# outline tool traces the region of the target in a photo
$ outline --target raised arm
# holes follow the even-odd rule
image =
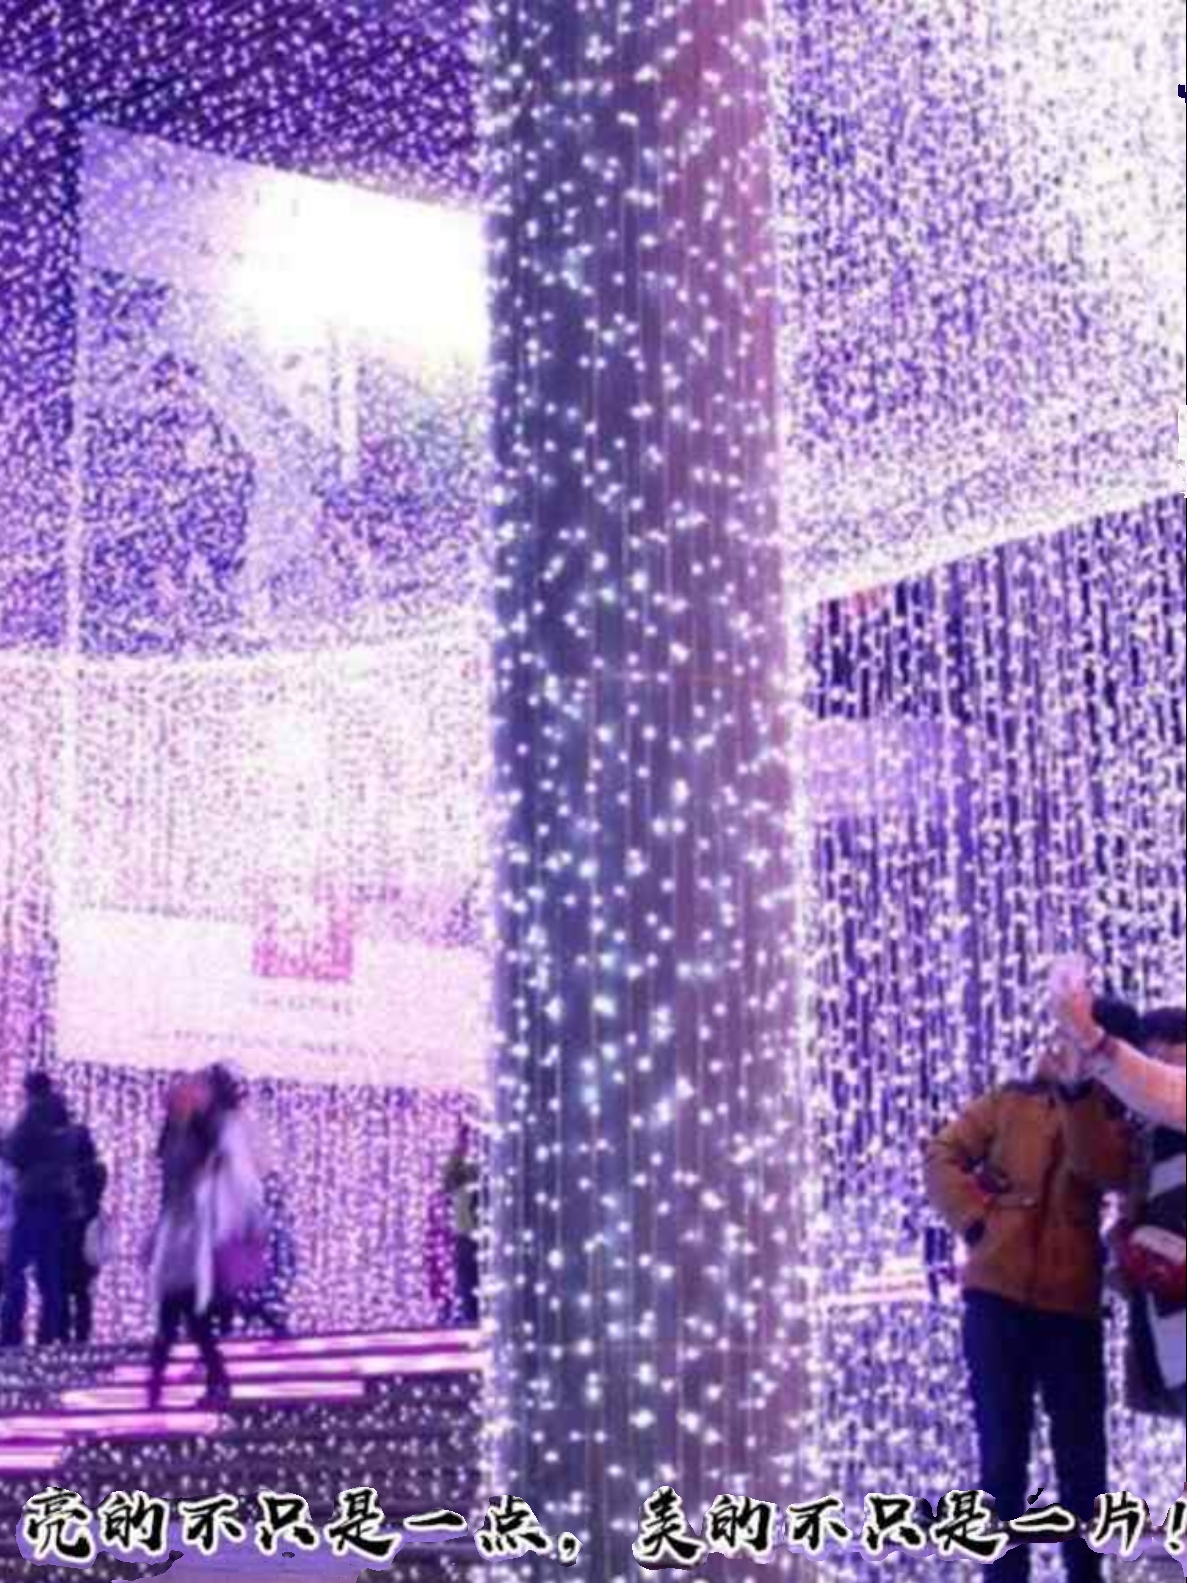
[[[1187,1117],[1187,1073],[1145,1056],[1124,1040],[1113,1036],[1096,1021],[1094,996],[1086,969],[1070,963],[1056,974],[1052,987],[1052,1009],[1058,1022],[1081,1051],[1081,1074],[1092,1077],[1112,1091],[1131,1111],[1156,1124],[1183,1131]]]
[[[1106,1086],[1131,1110],[1154,1124],[1181,1131],[1187,1126],[1187,1072],[1144,1056],[1123,1041],[1104,1036],[1086,1058],[1086,1069],[1102,1084]]]

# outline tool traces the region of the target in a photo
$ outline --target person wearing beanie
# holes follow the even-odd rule
[[[1026,1511],[1036,1392],[1048,1417],[1061,1503],[1088,1523],[1107,1484],[1106,1389],[1102,1304],[1104,1263],[1101,1233],[1103,1195],[1129,1184],[1135,1135],[1116,1105],[1095,1086],[1066,1081],[1075,1054],[1058,1039],[1039,1055],[1028,1078],[1007,1083],[977,1098],[926,1145],[925,1178],[930,1204],[965,1244],[963,1340],[980,1452],[980,1484],[1005,1523]],[[1063,1544],[1068,1583],[1100,1583],[1103,1560],[1079,1536]],[[1023,1583],[1030,1569],[1027,1545],[1012,1547],[986,1570],[995,1583]]]

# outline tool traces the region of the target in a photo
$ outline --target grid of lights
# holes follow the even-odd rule
[[[98,1286],[100,1335],[141,1334],[147,1321],[138,1252],[155,1212],[157,1139],[167,1067],[230,1057],[255,1078],[265,1159],[283,1165],[297,1264],[291,1320],[308,1328],[433,1323],[453,1285],[443,1163],[456,1144],[459,1117],[485,1085],[485,767],[481,632],[452,622],[374,649],[336,652],[332,666],[304,655],[199,661],[109,661],[80,675],[73,841],[64,840],[61,675],[56,662],[11,660],[0,667],[11,732],[0,751],[6,798],[2,841],[13,891],[7,926],[26,935],[6,942],[4,1007],[8,1047],[20,1050],[36,1017],[48,1017],[76,1111],[88,1118],[112,1171],[111,1204],[118,1252]],[[319,878],[334,882],[348,909],[355,964],[343,983],[254,978],[250,967],[262,903],[293,875],[312,895]],[[164,941],[183,930],[175,973],[232,972],[195,996],[138,972],[136,918]],[[247,1013],[264,997],[256,1036],[219,1022],[218,997],[236,993]],[[100,952],[75,959],[77,927],[85,920]],[[9,1116],[17,1109],[17,1063],[6,1072]],[[384,998],[397,972],[407,991],[394,1008]],[[388,1270],[385,1281],[359,1281],[358,1270]],[[271,1048],[285,1032],[303,1043]]]
[[[162,9],[149,29],[115,6],[81,36],[71,14],[31,6],[5,35],[0,161],[0,272],[6,280],[0,420],[0,788],[0,1020],[3,1123],[16,1115],[25,1061],[57,1058],[68,1094],[112,1164],[116,1256],[98,1284],[99,1336],[140,1334],[147,1320],[138,1253],[154,1207],[154,1147],[170,1060],[142,1037],[155,1004],[102,991],[120,1067],[85,1049],[86,1006],[71,1016],[70,1060],[62,1063],[62,998],[78,990],[67,945],[78,914],[177,918],[215,932],[245,931],[276,874],[326,875],[348,893],[358,949],[406,963],[403,1023],[412,1047],[435,1052],[431,1085],[404,1084],[355,1024],[288,1072],[255,1050],[256,1109],[268,1156],[284,1164],[298,1258],[291,1322],[309,1328],[433,1323],[454,1279],[442,1165],[475,1092],[474,1065],[440,1055],[444,1022],[467,1048],[482,1044],[486,971],[483,932],[485,730],[475,494],[481,452],[472,310],[444,369],[424,368],[404,319],[381,348],[340,334],[332,367],[302,305],[261,287],[259,276],[313,229],[322,243],[303,282],[328,318],[327,279],[341,263],[325,230],[358,252],[407,222],[420,242],[403,283],[414,297],[437,248],[476,298],[475,219],[458,211],[476,187],[467,15],[447,30],[378,9],[346,19],[333,10],[250,3]],[[226,478],[256,474],[245,495],[249,537],[232,623],[208,622],[210,553],[193,559],[195,599],[159,598],[155,577],[189,534],[208,537],[227,502]],[[261,518],[281,552],[308,546],[302,566],[265,587],[255,575]],[[440,994],[443,969],[457,957],[455,1001]],[[323,418],[350,395],[354,427]]]
[[[1169,2],[1062,0],[1044,7],[1040,27],[1027,0],[938,8],[917,5],[877,12],[822,0],[777,4],[781,111],[779,164],[787,449],[785,480],[792,596],[801,605],[889,581],[988,546],[1141,505],[1176,488],[1174,429],[1184,387],[1187,326],[1183,105],[1174,92],[1187,42],[1183,9]]]
[[[345,1407],[326,1403],[304,1406],[244,1406],[239,1409],[239,1436],[146,1442],[97,1439],[76,1448],[70,1460],[70,1481],[93,1510],[111,1490],[141,1488],[174,1503],[235,1492],[249,1521],[254,1503],[251,1492],[270,1487],[300,1493],[321,1520],[333,1514],[340,1491],[356,1485],[375,1488],[392,1527],[415,1510],[460,1509],[476,1528],[486,1512],[477,1490],[478,1380],[472,1376],[376,1383],[366,1402]],[[60,1371],[35,1359],[22,1369],[14,1405],[23,1405],[39,1392],[53,1398],[61,1387]],[[147,1558],[125,1563],[106,1556],[91,1569],[99,1576],[152,1576],[154,1566]],[[43,1476],[17,1480],[6,1487],[6,1510],[19,1514],[24,1500],[44,1490]],[[440,1557],[420,1561],[412,1549],[401,1559],[401,1573],[411,1578],[442,1576]],[[456,1562],[459,1577],[466,1574],[465,1553]],[[224,1561],[236,1551],[223,1547]],[[444,1576],[454,1575],[448,1562]]]

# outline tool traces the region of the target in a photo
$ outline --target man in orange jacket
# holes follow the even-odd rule
[[[1107,1490],[1106,1391],[1101,1305],[1104,1257],[1101,1239],[1102,1195],[1127,1186],[1132,1165],[1133,1133],[1116,1105],[1094,1084],[1070,1086],[1061,1080],[1069,1053],[1056,1046],[1037,1061],[1030,1080],[1007,1083],[975,1100],[926,1146],[926,1183],[931,1204],[965,1243],[963,1339],[980,1449],[982,1489],[993,1499],[1002,1522],[1025,1512],[1036,1391],[1041,1392],[1050,1425],[1061,1502],[1084,1521],[1092,1520],[1096,1498]],[[1078,1538],[1063,1546],[1068,1583],[1099,1583],[1102,1559]],[[987,1577],[1019,1583],[1028,1576],[1028,1550],[1020,1545],[989,1567]]]

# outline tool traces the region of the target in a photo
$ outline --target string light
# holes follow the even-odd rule
[[[482,934],[486,818],[480,633],[470,624],[440,626],[400,645],[341,655],[332,670],[306,658],[108,664],[84,676],[79,743],[81,782],[104,791],[78,803],[80,865],[55,911],[59,959],[36,963],[33,940],[23,960],[55,1004],[58,1055],[72,1063],[67,1089],[113,1167],[112,1207],[118,1254],[99,1290],[102,1330],[143,1324],[138,1252],[155,1210],[155,1139],[163,1107],[163,1072],[232,1054],[261,1085],[259,1109],[266,1156],[284,1168],[301,1256],[293,1316],[307,1327],[431,1322],[437,1310],[424,1281],[426,1241],[443,1236],[434,1202],[466,1099],[485,1087],[487,953]],[[294,844],[312,830],[315,845],[299,849],[297,881],[338,886],[348,908],[354,961],[345,980],[263,978],[252,972],[264,904],[291,872]],[[14,860],[36,858],[33,826],[55,805],[45,797],[60,737],[36,738],[35,677],[47,667],[15,661],[0,671],[12,695],[14,731],[3,754],[9,805]],[[308,722],[323,725],[322,751],[293,762],[284,731],[296,708],[302,749],[319,742]],[[7,979],[13,1024],[21,949]],[[357,1282],[354,1270],[390,1271],[386,1281]],[[240,1023],[227,1022],[209,996],[227,1000]],[[146,757],[140,745],[165,740],[174,750]],[[47,880],[47,866],[34,865],[26,885]]]
[[[0,746],[1,1027],[5,1118],[16,1116],[25,1061],[49,1058],[111,1167],[115,1253],[98,1286],[98,1337],[143,1336],[150,1324],[140,1254],[157,1205],[154,1148],[169,1071],[222,1057],[246,1068],[267,1160],[282,1168],[298,1255],[289,1322],[308,1330],[431,1325],[452,1294],[451,1228],[441,1187],[444,1162],[487,1080],[486,730],[479,500],[482,454],[481,317],[454,300],[448,356],[440,357],[426,282],[482,305],[466,18],[426,30],[376,14],[346,34],[331,13],[298,16],[282,39],[266,4],[160,13],[153,27],[75,36],[66,17],[5,27],[0,163],[0,256],[6,281],[0,426],[0,691],[6,722]],[[359,334],[376,301],[363,253],[408,241],[403,314],[380,339]],[[374,135],[379,87],[395,121]]]
[[[680,1],[552,8],[498,0],[490,6],[486,138],[492,230],[492,418],[495,455],[495,726],[504,840],[498,940],[501,1024],[490,1290],[498,1361],[490,1404],[497,1485],[528,1488],[546,1529],[575,1531],[606,1583],[633,1576],[639,1510],[660,1483],[672,1481],[693,1513],[735,1487],[766,1495],[779,1484],[795,1439],[789,1413],[786,1269],[796,1233],[789,1179],[791,856],[785,801],[783,627],[778,531],[771,37],[763,5]]]
[[[918,1142],[980,1088],[1014,1073],[1036,1031],[1035,1002],[1043,956],[1074,941],[1087,946],[1136,997],[1183,998],[1183,525],[1170,424],[1184,381],[1182,106],[1148,87],[1142,64],[1182,57],[1183,19],[1172,9],[1059,5],[1034,30],[1021,7],[877,20],[808,3],[779,9],[789,588],[799,610],[792,650],[804,658],[795,698],[802,869],[800,1069],[811,1121],[797,1177],[805,1189],[802,1283],[809,1295],[811,1409],[803,1431],[805,1485],[857,1499],[874,1486],[937,1496],[976,1468],[952,1286],[929,1291]],[[1169,1504],[1184,1460],[1182,1428],[1132,1417],[1116,1402],[1109,1431],[1116,1479]],[[1111,1374],[1120,1398],[1124,1325],[1112,1327]],[[864,1576],[861,1562],[832,1559],[828,1576]],[[863,591],[850,605],[819,607],[821,594]],[[1033,1485],[1053,1482],[1044,1447]]]
[[[804,1446],[807,1485],[858,1501],[868,1489],[900,1489],[932,1499],[972,1482],[977,1464],[960,1347],[956,1288],[924,1259],[928,1213],[921,1178],[921,1140],[981,1090],[1022,1073],[1042,1025],[1044,962],[1074,943],[1089,951],[1118,989],[1146,1004],[1182,999],[1184,978],[1185,656],[1183,505],[1172,501],[986,553],[819,613],[805,638],[797,734],[812,769],[807,838],[813,848],[809,975],[800,1054],[810,1113],[800,1178],[806,1193],[802,1280],[810,1290],[812,1424]],[[1110,1340],[1113,1409],[1110,1427],[1114,1487],[1139,1491],[1159,1517],[1181,1490],[1183,1424],[1131,1416],[1122,1406],[1124,1306],[1114,1301]],[[1055,1487],[1049,1449],[1039,1452],[1033,1486]],[[861,1564],[836,1557],[828,1575],[862,1577]]]
[[[1174,423],[1183,396],[1187,326],[1183,107],[1174,90],[1187,37],[1180,7],[1063,0],[1044,9],[1040,26],[1026,1],[876,14],[819,0],[796,0],[774,10],[779,39],[780,153],[789,589],[798,605],[876,585],[986,547],[1141,505],[1176,489]]]
[[[223,1546],[222,1559],[252,1553],[251,1522],[255,1489],[274,1488],[302,1494],[321,1523],[334,1512],[340,1491],[353,1487],[376,1488],[388,1522],[394,1526],[416,1512],[446,1508],[462,1512],[475,1530],[482,1514],[474,1456],[478,1428],[475,1380],[467,1376],[373,1382],[367,1401],[344,1409],[326,1404],[274,1407],[243,1404],[236,1411],[236,1435],[186,1441],[90,1442],[72,1452],[69,1480],[94,1510],[113,1489],[146,1489],[177,1503],[235,1491],[249,1524],[246,1546]],[[19,1522],[24,1501],[45,1488],[45,1476],[6,1481],[3,1490],[4,1519]],[[401,1558],[401,1568],[411,1579],[439,1576],[440,1557],[410,1547]],[[54,1393],[55,1379],[39,1380],[35,1364],[23,1371],[18,1403],[27,1406],[31,1389]],[[149,1576],[151,1562],[116,1562],[123,1576]],[[106,1576],[111,1563],[99,1561],[95,1571]]]
[[[417,369],[359,341],[377,303],[360,261],[350,304],[323,300],[339,236],[283,301],[263,287],[327,213],[308,178],[334,181],[333,218],[368,241],[387,194],[456,211],[477,189],[471,18],[466,8],[391,21],[365,1],[291,14],[283,41],[266,0],[251,0],[223,31],[217,4],[162,10],[153,28],[83,38],[17,18],[0,75],[0,260],[7,283],[0,418],[0,710],[3,1105],[16,1109],[22,1054],[49,1054],[71,991],[71,907],[193,908],[209,923],[252,917],[265,880],[328,874],[389,932],[474,969],[456,1009],[466,1050],[433,1090],[386,1087],[374,1050],[329,1040],[291,1082],[256,1048],[260,1122],[311,1239],[292,1303],[302,1328],[427,1323],[450,1276],[431,1196],[471,1095],[484,989],[485,603],[493,576],[495,721],[505,830],[498,963],[502,1024],[490,1295],[500,1360],[488,1406],[496,1480],[605,1550],[605,1578],[624,1576],[639,1506],[666,1479],[694,1512],[726,1488],[777,1499],[890,1486],[935,1496],[974,1466],[950,1304],[926,1301],[919,1135],[1012,1064],[1032,1033],[1036,969],[1050,950],[1083,943],[1139,996],[1181,995],[1183,979],[1183,534],[1170,427],[1183,379],[1181,107],[1146,87],[1147,63],[1182,58],[1182,15],[1067,0],[1032,30],[1028,4],[878,21],[827,4],[590,4],[561,19],[516,0],[491,0],[485,68],[492,258],[493,569],[481,557],[481,392],[471,353]],[[100,1286],[100,1334],[143,1309],[135,1254],[152,1210],[152,1145],[167,1076],[148,1043],[106,1066],[72,1059],[60,1071],[113,1158],[118,1258]],[[1116,1415],[1112,1448],[1125,1482],[1173,1495],[1183,1434]],[[170,562],[212,492],[245,541],[206,543],[183,575]],[[409,996],[403,1049],[435,1050],[425,1007]],[[350,1083],[325,1083],[325,1050],[351,1059]],[[154,214],[187,245],[150,248]],[[165,416],[195,419],[179,452]],[[784,676],[785,593],[797,612]],[[59,1027],[79,1056],[85,1017]],[[782,291],[782,381],[773,346]]]

